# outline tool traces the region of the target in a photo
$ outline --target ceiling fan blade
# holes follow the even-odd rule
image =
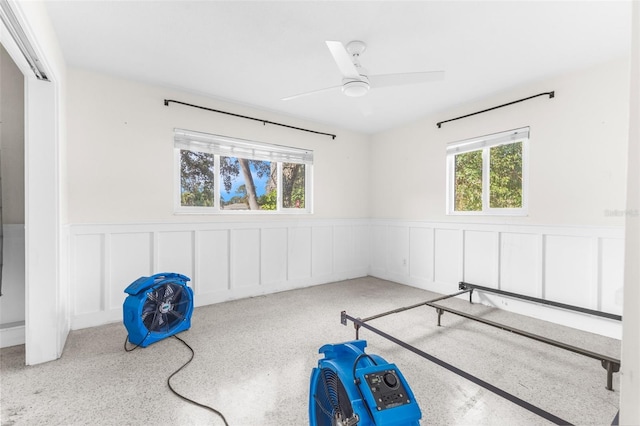
[[[347,51],[345,47],[341,42],[337,41],[326,41],[327,46],[329,49],[340,71],[344,77],[348,78],[359,79],[360,75],[356,67],[352,61],[351,55]]]
[[[341,84],[340,86],[335,86],[321,89],[313,91],[293,95],[286,97],[280,99],[283,101],[287,101],[299,98],[326,92],[332,91],[336,89],[340,89],[342,88]]]
[[[394,74],[372,75],[368,76],[369,82],[372,88],[388,87],[393,86],[417,84],[422,83],[443,80],[444,78],[444,71],[432,71],[430,72],[423,72],[401,73]]]

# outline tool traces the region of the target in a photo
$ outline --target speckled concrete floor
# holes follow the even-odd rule
[[[340,311],[345,310],[354,317],[364,317],[437,297],[437,294],[369,277],[203,307],[194,309],[191,329],[179,335],[195,349],[195,360],[171,380],[173,387],[184,395],[222,411],[231,426],[307,425],[310,369],[317,365],[319,347],[327,343],[337,343],[354,339],[354,329],[340,324]],[[121,323],[71,332],[60,360],[35,366],[24,367],[24,345],[0,350],[1,425],[136,425],[159,424],[190,425],[223,425],[222,421],[211,412],[178,399],[167,387],[166,378],[190,358],[190,351],[172,337],[128,353],[122,348],[127,333]],[[614,374],[614,391],[605,390],[606,372],[597,361],[446,313],[439,328],[435,309],[422,307],[370,322],[378,328],[572,423],[582,425],[610,425],[619,407],[619,376]],[[399,367],[416,396],[423,414],[422,425],[544,425],[548,421],[364,329],[360,337],[368,341],[367,352],[378,354]],[[444,304],[620,359],[621,342],[505,312],[459,299],[449,299]]]

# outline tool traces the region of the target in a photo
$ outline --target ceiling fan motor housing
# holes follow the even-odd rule
[[[367,344],[366,340],[355,340],[350,342],[324,345],[319,350],[325,357],[318,362],[318,368],[312,368],[309,405],[310,426],[331,426],[336,424],[366,426],[382,425],[389,426],[419,426],[419,421],[422,416],[421,411],[406,380],[396,365],[388,363],[378,355],[365,354],[364,350]],[[327,413],[334,417],[330,419]]]

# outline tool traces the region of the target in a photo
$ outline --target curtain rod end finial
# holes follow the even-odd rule
[[[169,105],[169,102],[166,98],[164,101],[164,105],[167,106]]]

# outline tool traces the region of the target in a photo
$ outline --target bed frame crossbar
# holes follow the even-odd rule
[[[472,292],[472,289],[460,289],[463,290],[453,294],[443,296],[423,302],[412,305],[405,307],[398,308],[390,311],[385,312],[361,319],[359,321],[365,322],[383,317],[389,315],[401,312],[423,306],[427,306],[431,303],[454,297],[468,292]]]

